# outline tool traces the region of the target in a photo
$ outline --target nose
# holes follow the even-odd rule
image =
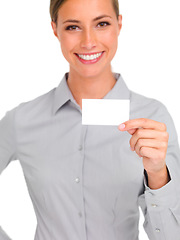
[[[89,30],[85,30],[82,32],[81,45],[82,48],[87,48],[85,49],[90,50],[95,47],[96,47],[97,42],[96,37],[96,35],[94,31],[92,30],[94,29],[87,29]]]

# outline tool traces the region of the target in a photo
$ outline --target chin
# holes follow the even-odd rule
[[[88,69],[84,70],[82,72],[82,69],[79,73],[82,77],[87,78],[94,78],[102,73],[102,71],[98,70],[89,69],[87,70]]]

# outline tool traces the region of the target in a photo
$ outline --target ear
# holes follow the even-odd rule
[[[51,21],[51,25],[55,36],[58,37],[57,32],[57,27],[55,22]]]
[[[122,15],[119,15],[118,18],[118,27],[119,31],[118,35],[119,35],[122,27]]]

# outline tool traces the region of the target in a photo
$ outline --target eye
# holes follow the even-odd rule
[[[66,30],[73,31],[78,29],[79,27],[75,25],[70,25],[72,26],[68,26],[67,25]]]
[[[98,27],[105,27],[111,24],[108,22],[100,22],[99,24],[98,22]]]

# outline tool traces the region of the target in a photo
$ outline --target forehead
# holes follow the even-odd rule
[[[110,15],[113,17],[115,14],[112,3],[112,0],[67,0],[60,8],[58,14],[58,19],[63,20],[67,18],[76,18],[78,19],[82,18],[87,19],[91,19],[98,16],[99,15],[105,14]]]

